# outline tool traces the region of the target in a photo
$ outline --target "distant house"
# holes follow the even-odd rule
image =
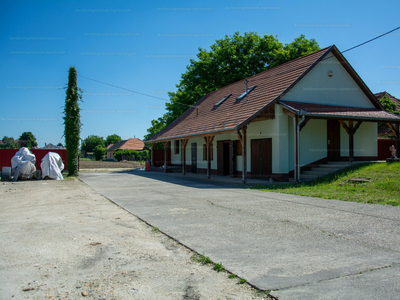
[[[389,126],[385,123],[380,123],[378,126],[378,137],[383,138],[385,138],[389,136],[395,136],[395,134]],[[374,95],[379,102],[385,95],[396,105],[396,111],[400,112],[400,100],[396,98],[387,92],[385,91],[383,92],[375,93]]]
[[[295,181],[299,181],[301,171],[315,165],[332,161],[348,161],[377,159],[377,122],[388,123],[395,131],[399,132],[400,116],[392,114],[384,110],[377,99],[338,49],[333,45],[216,90],[205,95],[194,105],[168,126],[145,141],[151,144],[153,150],[156,143],[162,142],[165,149],[171,148],[171,164],[181,166],[183,172],[204,173],[209,177],[213,174],[224,176],[241,176],[245,183],[248,176],[254,178],[259,177],[285,181],[294,176]],[[154,156],[152,151],[152,165],[154,165]],[[166,161],[164,171],[168,169]]]
[[[47,142],[44,147],[40,148],[43,149],[55,150],[60,149],[65,149],[65,147],[61,146],[56,146],[51,143],[47,144]]]
[[[129,150],[135,150],[139,151],[143,150],[144,146],[144,142],[141,140],[137,138],[129,138],[131,139],[121,141],[114,144],[107,149],[107,160],[114,160],[114,155],[113,157],[114,152],[116,149]]]
[[[388,97],[392,102],[396,104],[396,111],[399,111],[400,113],[400,100],[396,98],[387,92],[385,90],[384,92],[376,93],[374,94],[378,101],[382,99],[385,95],[388,96]]]

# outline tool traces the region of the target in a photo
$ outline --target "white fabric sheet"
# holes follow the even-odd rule
[[[23,147],[19,149],[11,160],[12,169],[13,177],[13,181],[17,181],[17,179],[28,179],[32,177],[34,172],[36,171],[36,169],[35,165],[36,159],[35,155],[27,148]]]
[[[41,162],[42,178],[43,179],[47,176],[52,179],[59,180],[63,180],[62,171],[64,169],[64,165],[62,161],[61,156],[58,154],[53,152],[49,152],[43,158]]]

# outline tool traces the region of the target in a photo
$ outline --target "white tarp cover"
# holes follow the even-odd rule
[[[61,180],[63,180],[62,171],[64,169],[64,165],[62,161],[61,157],[58,153],[50,152],[43,157],[43,158],[41,162],[42,178],[43,179],[47,176],[52,179]]]
[[[24,179],[31,178],[33,173],[36,171],[35,162],[36,162],[36,158],[34,154],[27,148],[23,147],[19,149],[11,160],[12,169],[13,175],[13,181],[16,181],[18,179]]]

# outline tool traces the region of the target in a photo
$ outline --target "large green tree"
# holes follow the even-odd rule
[[[278,39],[272,35],[268,35],[260,36],[252,32],[241,35],[237,32],[230,36],[226,35],[223,39],[217,40],[214,44],[210,46],[210,50],[199,48],[199,52],[196,60],[191,59],[185,73],[182,74],[180,82],[176,86],[178,91],[169,93],[170,102],[165,104],[167,112],[161,117],[152,121],[151,127],[147,129],[148,133],[145,137],[147,139],[172,122],[203,96],[208,93],[237,81],[256,74],[291,60],[316,51],[320,49],[318,43],[314,39],[308,40],[303,34],[293,40],[293,42],[284,45],[278,41]]]
[[[28,148],[32,148],[37,146],[38,145],[36,139],[32,133],[33,132],[23,132],[19,138],[20,141],[26,141],[26,147]]]
[[[102,137],[95,135],[90,135],[82,141],[81,150],[87,153],[88,152],[93,152],[96,147],[96,146],[100,146],[104,147],[105,145],[105,141]]]
[[[385,110],[392,113],[400,115],[400,112],[396,110],[397,108],[396,104],[390,100],[390,98],[385,94],[379,101]]]
[[[82,94],[80,90],[77,85],[77,72],[75,67],[70,67],[69,72],[64,111],[64,123],[65,127],[64,129],[65,143],[67,151],[68,165],[68,176],[74,176],[78,175],[78,163],[79,147],[81,126],[79,101],[82,101]]]
[[[14,139],[15,138],[4,136],[2,140],[3,143],[0,145],[0,149],[17,149],[19,145],[18,144]]]
[[[120,136],[116,134],[112,134],[112,135],[107,136],[105,141],[105,145],[107,146],[111,144],[114,144],[122,140]]]

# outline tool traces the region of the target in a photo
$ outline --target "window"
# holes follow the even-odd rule
[[[241,100],[247,96],[245,95],[247,95],[257,86],[254,86],[249,88],[238,97],[237,100]]]
[[[179,140],[175,140],[174,154],[179,154]]]
[[[203,144],[203,161],[206,161],[207,159],[207,148],[206,144]],[[213,144],[211,144],[211,148],[210,159],[212,162],[213,158]]]
[[[214,105],[214,107],[218,107],[220,105],[227,99],[232,95],[230,94],[225,96],[221,99],[221,100]]]

